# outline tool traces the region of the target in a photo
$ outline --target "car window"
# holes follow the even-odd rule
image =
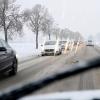
[[[46,44],[44,45],[55,45],[56,43],[56,41],[48,41],[44,43]]]
[[[60,41],[60,44],[66,44],[67,41]]]
[[[8,45],[8,43],[3,40],[1,40],[2,43],[4,47],[8,48],[12,48]]]

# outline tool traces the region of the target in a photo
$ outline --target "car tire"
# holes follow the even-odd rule
[[[41,56],[44,56],[42,53]]]
[[[56,53],[55,53],[52,55],[56,56]]]
[[[63,52],[60,52],[60,56],[62,53]]]
[[[12,69],[9,73],[10,76],[13,76],[17,74],[17,62],[16,58],[13,62]]]
[[[60,54],[58,53],[59,54],[56,53],[55,52],[54,56],[58,56]]]
[[[41,54],[41,56],[45,56],[45,54]]]

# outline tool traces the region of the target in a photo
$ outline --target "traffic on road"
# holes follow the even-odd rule
[[[0,0],[0,100],[100,100],[100,67],[99,69],[100,63],[100,10],[100,0]]]

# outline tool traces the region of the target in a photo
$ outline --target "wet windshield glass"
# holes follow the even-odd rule
[[[3,46],[0,40],[0,47],[2,47]]]
[[[8,88],[12,87],[21,83],[23,84],[32,81],[40,80],[50,75],[59,73],[66,70],[74,69],[74,64],[86,64],[82,62],[100,56],[100,0],[0,0],[0,40],[2,43],[2,45],[0,41],[0,47],[5,46],[1,48],[0,57],[0,92]],[[90,90],[100,89],[100,70],[99,68],[88,72],[82,73],[79,75],[75,75],[72,77],[63,80],[50,85],[43,89],[35,93],[38,94],[51,93],[67,91],[67,92],[71,91]]]

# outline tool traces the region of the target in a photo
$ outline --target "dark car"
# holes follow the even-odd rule
[[[15,75],[17,72],[17,60],[16,56],[15,51],[13,51],[11,47],[3,40],[0,39],[0,74],[7,73],[9,73],[9,75]]]

